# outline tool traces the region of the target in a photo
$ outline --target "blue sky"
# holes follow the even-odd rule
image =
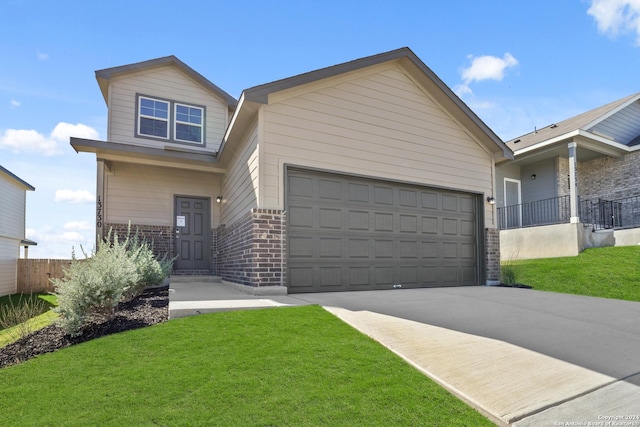
[[[400,47],[408,46],[505,141],[517,136],[640,91],[640,0],[432,1],[332,1],[152,1],[0,0],[0,164],[37,188],[27,196],[27,237],[39,243],[29,251],[32,258],[69,258],[72,247],[91,249],[95,241],[95,155],[75,153],[69,144],[69,135],[106,140],[107,110],[93,71],[173,54],[237,99],[245,88]]]

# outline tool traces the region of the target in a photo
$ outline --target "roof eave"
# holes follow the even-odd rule
[[[168,56],[140,62],[126,65],[97,70],[95,74],[97,80],[104,98],[108,103],[108,89],[109,81],[115,77],[135,72],[162,66],[169,65],[175,65],[192,78],[222,99],[226,102],[229,108],[234,108],[237,104],[237,100],[232,96],[213,83],[173,55]]]
[[[0,172],[4,173],[7,176],[13,181],[22,187],[27,191],[35,191],[35,187],[34,187],[7,169],[0,165]]]
[[[514,159],[513,152],[460,98],[428,67],[407,46],[398,49],[362,58],[313,71],[247,89],[243,93],[244,100],[260,104],[268,104],[270,94],[302,85],[391,61],[399,61],[405,64],[412,64],[432,82],[432,86],[441,91],[449,101],[447,106],[448,110],[455,109],[462,114],[456,114],[456,119],[465,125],[474,127],[476,136],[484,143],[491,152],[505,159]]]
[[[70,137],[70,143],[77,153],[83,152],[99,154],[105,154],[120,155],[125,154],[132,157],[147,158],[161,160],[170,160],[187,164],[195,164],[213,167],[218,163],[218,157],[213,154],[190,152],[185,150],[179,151],[171,147],[166,147],[162,149],[125,144],[117,144],[104,141]]]
[[[636,93],[638,94],[633,95],[623,103],[617,106],[601,116],[594,120],[581,127],[583,129],[589,129],[605,120],[635,102],[640,100],[640,93]]]

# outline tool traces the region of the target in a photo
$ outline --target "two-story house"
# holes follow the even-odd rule
[[[111,229],[124,234],[128,223],[153,240],[157,252],[177,256],[174,274],[216,274],[229,282],[246,285],[248,291],[308,292],[452,285],[476,285],[499,280],[498,238],[494,200],[494,162],[512,157],[512,152],[409,48],[402,48],[246,89],[237,100],[173,56],[96,71],[96,77],[108,108],[108,133],[106,141],[71,138],[75,151],[95,153],[97,161],[97,191],[96,224],[102,236]]]
[[[35,188],[5,168],[0,165],[0,296],[13,294],[17,292],[17,268],[21,245],[33,244],[35,242],[25,241],[26,191],[35,191]]]

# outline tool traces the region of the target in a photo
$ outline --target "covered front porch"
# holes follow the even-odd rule
[[[589,247],[634,245],[640,243],[640,190],[632,178],[634,165],[640,157],[637,151],[631,153],[628,147],[608,141],[604,144],[593,139],[602,137],[577,130],[569,139],[565,134],[562,140],[552,141],[544,148],[537,146],[535,150],[524,148],[518,151],[515,161],[497,168],[497,227],[500,231],[501,259],[516,259],[572,256]]]

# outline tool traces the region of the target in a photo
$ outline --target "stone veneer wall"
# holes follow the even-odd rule
[[[570,168],[569,167],[569,158],[557,157],[556,160],[556,168],[557,176],[556,180],[557,184],[557,196],[566,196],[570,194],[569,181]],[[578,190],[580,190],[580,185],[578,185]]]
[[[131,225],[131,233],[134,234],[138,231],[140,236],[146,239],[153,244],[153,251],[156,256],[162,257],[166,255],[171,258],[173,251],[173,227],[167,226],[135,225]],[[105,238],[110,229],[121,238],[125,237],[129,228],[129,224],[110,223],[106,223],[103,229],[104,236]]]
[[[590,161],[578,164],[579,183],[578,188],[580,195],[583,200],[601,198],[609,200],[635,196],[640,196],[640,152],[634,152],[625,155],[621,158],[605,157],[598,158]]]
[[[253,209],[231,226],[222,226],[217,229],[215,238],[217,255],[217,274],[227,281],[255,287],[270,286],[286,286],[286,222],[285,213],[279,210],[259,209]]]
[[[493,228],[485,228],[485,255],[486,277],[487,284],[495,284],[500,281],[500,230]]]

